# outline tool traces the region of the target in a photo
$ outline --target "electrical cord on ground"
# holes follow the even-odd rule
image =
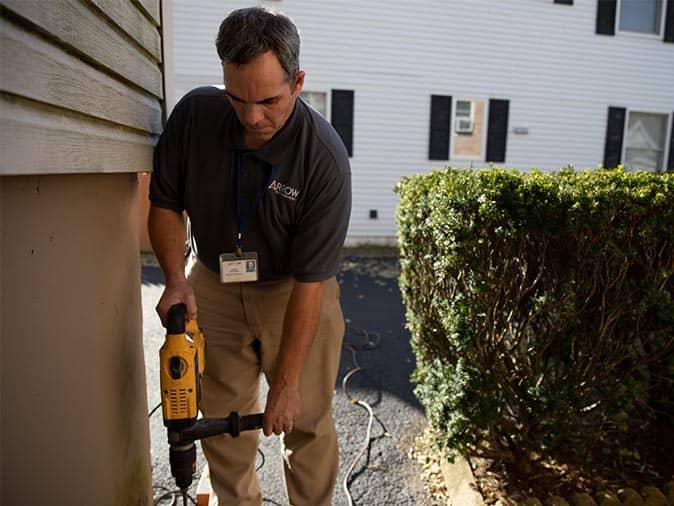
[[[158,485],[154,485],[153,490],[163,491],[165,493],[161,496],[153,499],[153,505],[156,506],[158,505],[158,503],[167,498],[175,492],[163,486]],[[172,506],[177,502],[174,497],[171,506]],[[153,493],[153,498],[155,495],[153,491]]]
[[[358,363],[357,356],[357,351],[369,351],[374,349],[378,346],[381,339],[381,334],[376,332],[369,332],[362,328],[347,324],[346,332],[356,335],[361,335],[364,339],[364,343],[360,345],[350,342],[344,341],[343,348],[351,351],[353,367],[344,377],[342,381],[342,390],[346,397],[352,404],[360,406],[368,412],[369,417],[366,431],[366,435],[363,445],[349,466],[343,481],[342,487],[347,498],[349,506],[353,506],[353,500],[349,490],[349,479],[357,464],[365,452],[369,451],[371,443],[373,439],[371,436],[373,421],[376,419],[381,426],[384,432],[384,436],[390,436],[385,426],[379,418],[375,416],[371,406],[366,402],[356,398],[349,393],[347,386],[350,379],[355,375],[364,370]],[[370,340],[371,335],[376,339]]]
[[[167,492],[157,498],[153,499],[153,506],[160,506],[160,503],[169,499],[172,501],[166,506],[177,506],[179,498],[183,497],[183,506],[187,506],[186,500],[189,499],[193,505],[198,505],[197,501],[190,495],[183,496],[181,490],[173,490],[169,491],[166,487],[160,486],[154,486],[153,489],[159,489],[167,491]]]
[[[261,457],[261,461],[259,465],[256,468],[256,472],[260,470],[265,464],[265,455],[259,447],[257,450],[257,451]]]
[[[158,408],[162,406],[162,404],[160,401],[149,413],[148,418],[152,418],[151,417]]]

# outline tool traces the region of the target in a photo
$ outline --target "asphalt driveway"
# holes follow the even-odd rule
[[[409,378],[414,362],[409,343],[409,335],[404,326],[404,310],[397,285],[398,265],[394,257],[364,257],[346,256],[337,279],[341,286],[342,304],[347,326],[338,379],[335,387],[334,414],[340,445],[340,470],[333,505],[349,504],[342,484],[348,470],[364,445],[370,417],[366,408],[352,403],[342,389],[342,380],[354,366],[354,360],[363,370],[350,374],[347,394],[370,405],[374,414],[369,447],[352,470],[349,481],[349,490],[355,505],[426,505],[432,502],[419,477],[421,472],[407,454],[414,438],[425,425],[423,411],[413,396]],[[164,339],[164,331],[153,309],[163,289],[163,276],[150,257],[144,257],[142,271],[142,292],[145,352],[148,392],[148,411],[159,402],[158,365],[158,351]],[[282,481],[282,466],[278,437],[261,438],[261,449],[265,456],[259,476],[266,504],[288,504]],[[175,487],[170,474],[165,430],[158,410],[150,419],[153,476],[156,498]],[[197,466],[199,474],[205,462],[199,448]],[[265,398],[267,388],[264,384],[261,399]],[[191,488],[194,495],[197,479]],[[171,500],[158,503],[167,506]]]

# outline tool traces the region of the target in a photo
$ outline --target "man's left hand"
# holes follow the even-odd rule
[[[279,436],[282,432],[288,435],[293,429],[294,423],[300,412],[300,398],[297,386],[287,384],[280,382],[276,382],[271,385],[267,398],[267,401],[264,415],[263,430],[265,436],[269,436],[273,433]]]

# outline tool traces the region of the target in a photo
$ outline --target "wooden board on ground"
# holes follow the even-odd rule
[[[217,506],[217,498],[212,492],[208,465],[206,464],[203,469],[198,483],[196,495],[197,506]]]

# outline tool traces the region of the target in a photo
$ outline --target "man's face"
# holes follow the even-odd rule
[[[283,126],[293,110],[296,98],[301,92],[304,80],[304,71],[299,71],[291,83],[272,50],[260,55],[248,63],[240,65],[229,63],[223,65],[225,86],[228,97],[240,122],[244,128],[244,139],[248,147],[255,148],[261,147],[265,143]]]

